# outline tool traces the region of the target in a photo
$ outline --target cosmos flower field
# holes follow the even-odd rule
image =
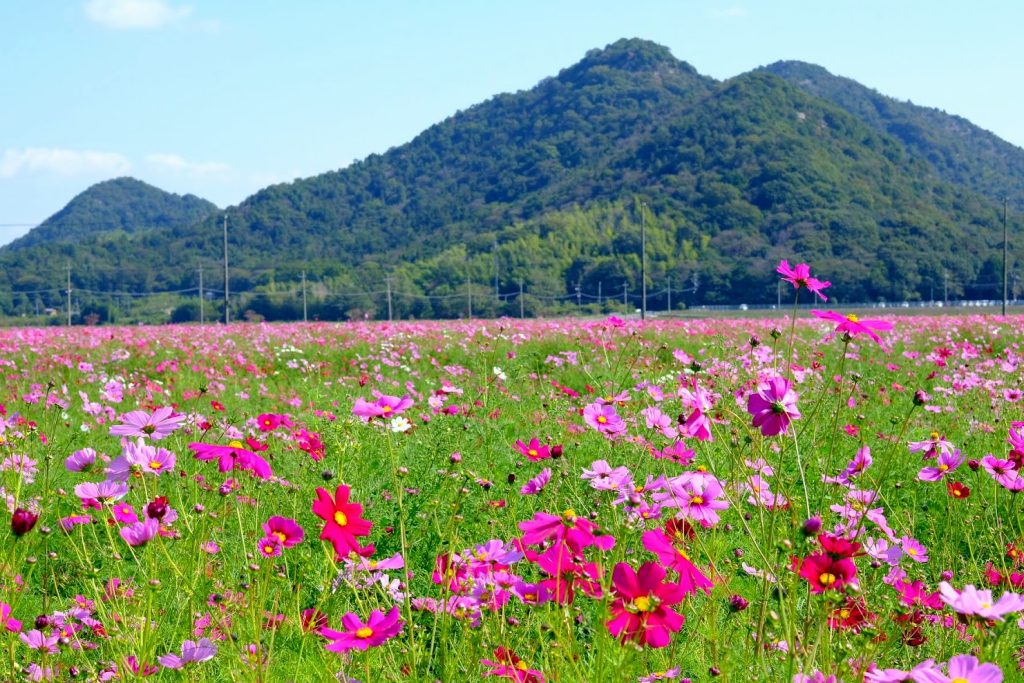
[[[824,300],[819,315],[797,320],[538,320],[3,330],[0,334],[2,487],[6,499],[0,601],[0,680],[397,681],[828,681],[993,683],[1018,680],[1024,649],[1024,534],[1019,493],[1024,487],[1024,413],[1021,409],[1024,319],[987,316],[888,318],[871,321],[830,313]],[[808,272],[779,270],[802,296],[824,295]]]

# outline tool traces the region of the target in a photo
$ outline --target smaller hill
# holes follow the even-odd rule
[[[120,232],[130,234],[158,228],[184,227],[208,217],[219,209],[214,203],[190,194],[184,196],[167,192],[134,178],[122,177],[94,184],[75,197],[61,210],[23,236],[4,247],[4,251],[16,251],[46,243],[62,243],[75,242],[103,233]]]

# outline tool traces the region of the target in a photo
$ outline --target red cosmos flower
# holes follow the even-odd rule
[[[627,563],[618,563],[613,570],[613,580],[615,600],[611,607],[613,618],[606,623],[610,632],[624,642],[631,641],[656,648],[665,647],[670,643],[671,633],[680,631],[686,618],[669,608],[681,601],[686,594],[680,585],[673,583],[662,583],[666,571],[654,562],[646,562],[636,572]]]
[[[368,535],[372,526],[371,522],[362,518],[362,506],[358,503],[349,503],[350,488],[346,485],[338,485],[334,499],[324,488],[316,488],[317,499],[312,503],[312,512],[325,521],[325,526],[321,533],[320,538],[331,542],[339,558],[347,557],[352,551],[365,557],[373,553],[373,546],[361,547],[355,537]]]
[[[847,597],[844,603],[833,611],[828,618],[828,626],[833,629],[848,629],[859,632],[863,626],[878,615],[869,612],[865,601],[859,597]]]
[[[891,322],[876,320],[861,320],[854,314],[843,315],[830,311],[811,310],[812,314],[821,319],[839,323],[836,328],[837,333],[847,333],[853,336],[864,334],[880,345],[882,340],[875,331],[890,331],[893,327]]]
[[[197,442],[189,444],[189,448],[195,452],[195,458],[201,460],[218,460],[218,469],[222,472],[227,472],[235,469],[248,470],[255,476],[262,479],[269,479],[272,475],[271,468],[265,459],[242,447],[241,442],[232,441],[228,446]]]
[[[947,491],[950,496],[959,499],[964,499],[970,496],[971,491],[965,484],[958,482],[949,482],[947,485]]]
[[[680,576],[679,585],[686,594],[694,594],[700,589],[709,595],[714,585],[697,567],[690,559],[683,549],[675,547],[670,540],[661,529],[646,531],[641,538],[645,548],[657,556],[659,561],[665,566],[674,569]]]
[[[776,272],[782,275],[782,280],[793,284],[795,289],[805,288],[820,297],[822,300],[827,302],[827,297],[820,291],[831,286],[830,282],[818,280],[810,276],[810,269],[808,264],[798,264],[794,267],[790,266],[787,260],[782,260],[779,264]]]
[[[480,663],[490,668],[484,672],[484,676],[498,676],[522,683],[545,683],[545,679],[541,671],[529,667],[513,650],[499,646],[494,652],[494,656],[497,661],[482,659]]]

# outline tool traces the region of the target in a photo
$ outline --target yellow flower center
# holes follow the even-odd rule
[[[563,518],[567,520],[574,520],[577,516],[574,510],[570,508],[565,510],[562,514]]]
[[[833,585],[836,581],[836,576],[830,573],[826,572],[819,575],[819,583],[824,586],[828,587]]]
[[[918,553],[916,549],[911,548],[911,549],[908,550],[907,553],[912,556],[916,556]]]
[[[538,455],[538,451],[532,448],[527,451],[528,456],[532,457],[536,457]]]
[[[851,614],[850,610],[848,609],[842,609],[839,613],[840,618],[845,620],[849,618]]]
[[[387,405],[385,405],[382,409],[383,413],[387,414],[388,413],[392,411],[392,407]]]
[[[691,498],[690,505],[700,505],[704,504],[704,499],[699,495],[695,495]]]
[[[368,627],[362,627],[357,630],[355,634],[358,638],[365,639],[371,637],[374,633],[372,629]]]
[[[241,441],[237,440],[232,440],[228,445],[233,448],[237,448],[241,449],[244,448],[244,444]]]
[[[857,315],[853,314],[848,314],[846,317],[848,321],[855,323],[859,322],[859,319]]]
[[[651,599],[647,596],[641,596],[634,599],[634,604],[637,610],[643,612],[651,612],[653,607]]]
[[[687,552],[685,550],[681,549],[677,549],[678,554],[684,558],[684,559],[689,560],[691,559]]]
[[[347,525],[347,516],[341,511],[336,511],[334,514],[334,520],[338,526],[343,527]]]
[[[287,540],[287,538],[286,534],[281,531],[277,531],[272,534],[275,536],[283,543]]]
[[[599,424],[603,424],[607,423],[607,418],[602,415],[597,417],[597,421]]]
[[[933,430],[930,434],[930,440],[933,441],[938,441],[940,436],[938,432],[934,431]]]
[[[523,595],[525,601],[531,602],[537,600],[537,596],[538,597],[536,593],[527,593]]]
[[[271,544],[266,544],[263,549],[265,554],[269,555],[274,553],[275,547],[275,546]]]
[[[960,677],[956,677],[958,678],[951,679],[951,683],[970,683],[967,678]]]
[[[155,460],[151,460],[149,463],[149,467],[154,470],[158,470],[162,468],[163,464],[163,463],[160,462]]]
[[[526,671],[528,668],[527,662],[520,660],[515,664],[515,668],[516,668],[522,671]]]
[[[938,469],[943,472],[947,471],[949,468],[949,466],[944,464],[940,464],[942,465],[939,465]]]
[[[707,467],[703,465],[698,465],[695,469],[699,472],[703,473],[707,472]]]

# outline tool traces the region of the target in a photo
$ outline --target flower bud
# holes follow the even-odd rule
[[[820,533],[822,526],[822,520],[820,516],[814,515],[805,521],[801,529],[802,533],[806,536],[816,536]]]
[[[749,606],[749,602],[744,598],[738,594],[734,594],[729,599],[730,609],[735,612],[740,612],[744,610]]]
[[[550,452],[552,458],[555,459],[562,457],[563,453],[563,447],[560,443],[551,447]]]
[[[929,399],[929,396],[923,390],[919,389],[914,392],[913,398],[913,404],[919,407],[925,405]]]
[[[38,515],[23,508],[17,508],[14,512],[11,519],[11,529],[15,536],[21,536],[32,530],[38,519]]]

